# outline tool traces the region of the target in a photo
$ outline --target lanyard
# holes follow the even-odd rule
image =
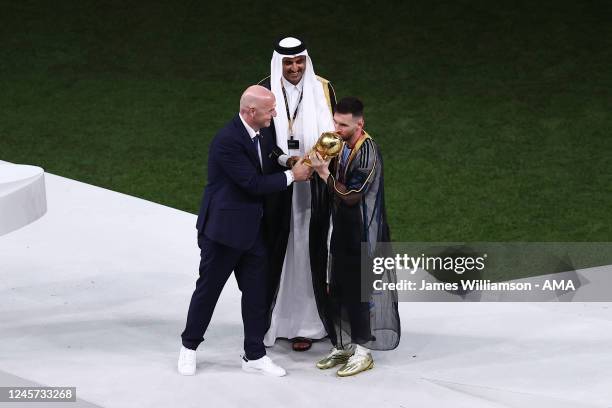
[[[298,110],[302,100],[303,96],[303,88],[300,94],[300,96],[294,112],[293,117],[291,117],[291,116],[288,104],[286,91],[283,84],[281,82],[282,91],[283,93],[286,110],[286,114],[287,116],[289,129],[290,139],[294,139],[293,130],[293,126],[295,119],[297,116]]]

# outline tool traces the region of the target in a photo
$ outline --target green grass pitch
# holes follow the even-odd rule
[[[299,33],[307,39],[317,73],[331,80],[339,96],[356,95],[366,103],[366,128],[382,147],[385,165],[387,207],[394,241],[611,241],[612,235],[612,15],[608,1],[417,0],[381,2],[367,1],[258,2],[116,1],[67,0],[58,2],[0,0],[0,160],[41,165],[46,171],[196,213],[206,177],[207,147],[213,135],[236,111],[241,90],[268,74],[272,41],[282,33]]]

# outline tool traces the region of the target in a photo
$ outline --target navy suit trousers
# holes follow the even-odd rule
[[[266,303],[266,277],[267,259],[263,236],[261,230],[253,246],[247,250],[242,250],[230,247],[211,240],[201,232],[198,237],[198,243],[201,250],[201,259],[199,269],[199,278],[196,283],[196,288],[192,296],[187,317],[186,327],[181,337],[183,345],[187,348],[195,350],[203,340],[204,334],[210,322],[215,307],[221,292],[233,270],[242,296],[241,306],[244,329],[244,348],[246,359],[253,360],[263,357],[266,353],[263,343],[266,327],[267,308]]]

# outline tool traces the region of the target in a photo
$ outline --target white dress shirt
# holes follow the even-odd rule
[[[254,138],[261,133],[257,132],[247,124],[243,117],[239,113],[239,116],[248,133],[250,137],[252,142],[255,143]],[[289,186],[294,180],[293,174],[291,170],[287,170],[285,173],[287,181],[287,186]],[[257,143],[257,149],[260,165],[263,168],[260,143]]]

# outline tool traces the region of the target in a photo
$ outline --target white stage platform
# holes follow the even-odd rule
[[[20,228],[34,221],[42,216],[46,211],[46,201],[44,175],[43,169],[39,167],[27,165],[19,165],[6,162],[0,160],[0,236]]]
[[[401,303],[402,331],[399,349],[374,354],[376,369],[352,378],[337,379],[333,370],[323,372],[315,369],[314,362],[328,351],[329,342],[317,343],[306,353],[291,352],[287,343],[280,342],[268,351],[272,358],[288,370],[288,377],[272,378],[240,371],[242,332],[238,287],[232,277],[222,294],[205,341],[198,351],[198,372],[194,377],[180,377],[175,368],[189,300],[197,277],[198,254],[194,215],[54,175],[46,174],[48,211],[42,219],[0,238],[0,387],[31,384],[77,387],[78,404],[32,403],[27,406],[138,407],[449,407],[612,407],[612,303]],[[8,407],[26,406],[20,403],[4,403]]]

